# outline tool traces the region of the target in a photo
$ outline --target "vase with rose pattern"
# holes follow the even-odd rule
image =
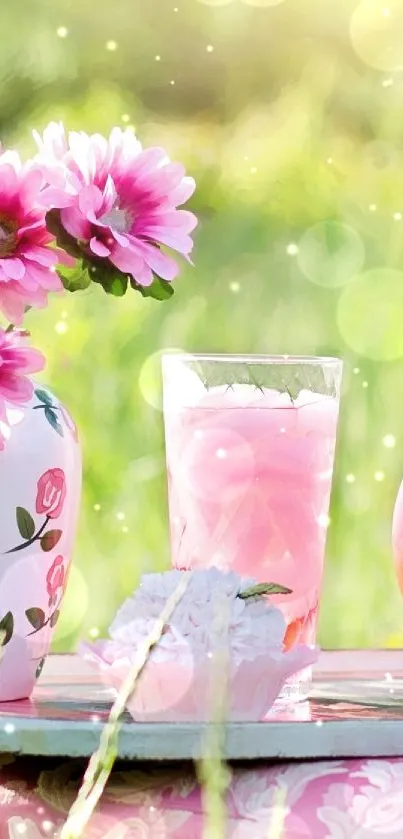
[[[25,406],[8,414],[8,440],[1,454],[0,483],[1,512],[0,543],[0,628],[3,640],[2,657],[0,663],[0,701],[24,698],[30,695],[43,666],[60,613],[60,609],[67,582],[79,509],[81,482],[81,454],[75,425],[66,408],[46,389],[34,386],[33,397]]]
[[[29,696],[49,649],[67,581],[80,500],[81,461],[75,426],[66,408],[45,388],[35,385],[30,377],[44,367],[45,360],[41,353],[26,346],[25,317],[28,311],[47,306],[49,294],[101,288],[110,296],[122,297],[130,290],[158,300],[169,299],[173,293],[172,282],[180,269],[168,251],[176,251],[189,260],[193,243],[190,235],[197,222],[195,215],[180,208],[194,192],[195,184],[180,164],[172,162],[162,147],[144,149],[130,129],[113,128],[108,139],[99,134],[67,133],[62,124],[51,123],[42,134],[34,133],[39,152],[24,164],[15,150],[4,151],[0,145],[0,643],[0,702]]]

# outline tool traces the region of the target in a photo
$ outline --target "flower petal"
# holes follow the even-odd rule
[[[41,265],[48,267],[54,267],[57,263],[57,254],[54,249],[40,246],[30,246],[28,245],[21,248],[21,255],[27,259],[37,262]]]
[[[74,196],[70,194],[66,189],[50,186],[41,191],[38,199],[45,209],[60,209],[71,206],[74,201]]]
[[[20,292],[16,283],[8,283],[0,280],[0,310],[3,312],[7,319],[17,325],[21,324],[25,313],[26,301],[25,297]]]
[[[48,124],[43,133],[43,137],[34,129],[32,133],[39,150],[45,157],[53,156],[57,159],[62,159],[67,150],[67,144],[64,126],[62,122],[57,123],[53,121]]]
[[[153,274],[150,268],[142,258],[134,253],[132,249],[124,248],[124,249],[117,245],[113,250],[110,259],[111,262],[122,271],[129,274],[142,286],[148,286],[152,284],[153,280]]]
[[[90,248],[93,253],[100,257],[107,257],[110,255],[111,251],[104,243],[94,237],[92,237],[90,241]]]
[[[78,198],[79,209],[84,216],[92,221],[96,221],[96,214],[102,207],[103,201],[103,197],[102,193],[98,187],[94,185],[83,187],[80,192]]]
[[[141,268],[133,275],[138,284],[145,287],[152,285],[154,278],[154,276],[149,266],[143,261]]]
[[[189,254],[193,248],[193,240],[187,235],[167,230],[164,228],[154,228],[152,234],[148,234],[150,238],[161,244],[173,249],[184,255]]]
[[[19,280],[23,277],[25,273],[25,269],[24,264],[21,259],[17,258],[5,258],[0,260],[0,265],[2,268],[4,273],[8,279],[15,280]]]
[[[137,251],[143,258],[146,264],[150,267],[152,271],[160,277],[168,281],[172,281],[177,277],[179,270],[177,263],[170,257],[152,245],[138,240],[136,247]]]
[[[20,401],[24,402],[29,400],[32,396],[33,390],[33,383],[25,376],[12,373],[2,373],[0,376],[0,389],[2,394],[6,400],[14,401]]]
[[[153,147],[142,150],[136,159],[136,173],[143,173],[157,168],[169,162],[169,158],[166,151],[161,147]]]
[[[26,268],[25,280],[28,278],[34,285],[35,290],[38,286],[47,291],[61,291],[63,287],[61,280],[57,272],[40,265],[30,261]]]
[[[21,201],[28,204],[32,204],[37,197],[40,190],[44,182],[44,176],[43,172],[39,166],[32,166],[32,168],[26,170],[21,180],[19,190],[19,194]]]
[[[69,254],[65,251],[59,248],[55,248],[55,253],[57,254],[59,263],[65,266],[73,268],[76,264],[76,259]]]
[[[5,157],[3,154],[0,159],[0,195],[4,195],[8,198],[13,197],[17,194],[19,189],[18,176],[13,166],[9,163],[3,163]]]
[[[91,223],[84,217],[76,206],[72,207],[68,207],[61,210],[61,222],[66,231],[72,236],[78,239],[88,240],[91,236]]]
[[[78,168],[84,179],[85,184],[89,185],[94,172],[90,173],[90,167],[91,161],[89,151],[90,153],[90,138],[83,132],[69,132],[69,145],[72,156]]]
[[[170,163],[158,170],[141,172],[139,176],[134,171],[134,179],[135,189],[147,187],[153,198],[165,196],[171,190],[177,187],[183,179],[185,172],[183,165],[178,163]]]
[[[186,202],[193,194],[195,190],[196,186],[196,181],[191,177],[187,176],[182,179],[180,184],[170,193],[168,197],[169,203],[173,206],[179,206]]]
[[[39,218],[39,220],[28,223],[23,226],[19,228],[17,234],[18,240],[21,240],[25,233],[29,233],[31,234],[44,228],[44,220]]]
[[[183,210],[173,210],[169,212],[156,213],[147,217],[136,225],[136,231],[140,228],[142,232],[151,231],[154,229],[168,228],[169,231],[177,232],[185,234],[192,232],[197,225],[198,221],[196,216],[191,212]]]
[[[103,215],[109,212],[113,207],[117,199],[117,194],[115,185],[112,176],[108,175],[105,186],[103,192],[103,198],[101,210],[101,214]]]
[[[42,370],[46,363],[44,355],[38,350],[32,348],[23,343],[19,345],[12,345],[10,349],[6,345],[1,354],[7,358],[8,354],[12,356],[12,363],[11,370],[16,374],[29,374],[38,372]],[[8,372],[10,368],[6,362]],[[2,375],[0,372],[0,381]],[[4,369],[0,366],[0,370]]]
[[[112,250],[110,259],[116,267],[124,273],[128,273],[135,277],[136,271],[140,271],[142,267],[143,259],[137,255],[129,248],[123,248],[119,245],[115,245]]]

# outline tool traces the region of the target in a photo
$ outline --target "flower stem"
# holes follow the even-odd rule
[[[9,554],[20,551],[26,548],[32,544],[36,541],[40,539],[40,538],[47,526],[50,520],[50,516],[47,516],[44,523],[33,537],[25,542],[13,548],[6,552],[6,554]]]
[[[285,822],[288,810],[287,807],[287,791],[285,787],[279,786],[275,792],[274,797],[272,811],[272,817],[269,826],[267,837],[267,839],[283,839],[285,830]]]
[[[59,602],[55,609],[50,613],[46,621],[40,626],[36,628],[32,631],[28,633],[26,637],[29,637],[34,635],[40,631],[49,624],[52,618],[54,613],[60,609],[61,604],[63,597],[63,591],[59,601]]]
[[[145,640],[143,646],[139,651],[138,661],[132,668],[120,689],[111,710],[106,724],[102,732],[99,746],[90,759],[82,784],[77,797],[71,808],[66,821],[60,832],[58,839],[80,839],[90,819],[106,785],[118,752],[118,739],[121,721],[121,717],[125,710],[128,701],[134,692],[140,677],[153,649],[159,643],[165,627],[185,592],[189,583],[192,572],[182,574],[179,584],[167,601],[159,617],[155,622],[153,630]]]
[[[213,629],[215,636],[210,682],[211,724],[208,728],[204,748],[204,752],[199,769],[199,779],[202,784],[202,794],[204,817],[203,839],[221,839],[226,835],[227,809],[225,797],[231,778],[231,773],[226,764],[224,755],[226,734],[225,725],[228,714],[230,653],[229,648],[229,631],[230,615],[227,599],[217,599],[217,606]]]

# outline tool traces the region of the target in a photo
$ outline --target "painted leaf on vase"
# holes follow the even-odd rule
[[[53,406],[52,396],[46,391],[42,389],[36,389],[34,392],[37,399],[45,405]]]
[[[9,611],[0,621],[0,632],[3,636],[1,646],[5,646],[11,639],[14,631],[14,621],[13,614]]]
[[[56,546],[60,539],[62,535],[62,531],[57,529],[46,532],[40,539],[40,544],[43,551],[48,552],[52,550]]]
[[[25,614],[29,622],[33,627],[35,629],[39,629],[43,627],[46,621],[46,617],[44,612],[41,608],[33,607],[26,610]]]
[[[60,616],[60,610],[56,609],[51,616],[49,621],[50,625],[51,628],[55,627],[57,623]]]
[[[60,436],[64,436],[63,428],[58,419],[55,409],[49,405],[46,405],[44,412],[46,418],[49,423]]]
[[[30,513],[25,508],[21,507],[16,507],[16,516],[18,529],[20,534],[24,539],[29,540],[34,536],[35,530],[35,523]]]

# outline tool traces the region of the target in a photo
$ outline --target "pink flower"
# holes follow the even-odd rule
[[[185,176],[184,167],[178,163],[172,163],[163,148],[144,149],[130,130],[113,129],[108,140],[98,134],[89,136],[84,133],[70,132],[67,138],[62,124],[51,123],[44,132],[43,138],[33,132],[40,150],[39,159],[41,166],[46,167],[49,185],[42,193],[42,200],[49,209],[60,209],[60,224],[80,248],[83,258],[97,266],[100,261],[130,277],[132,285],[150,286],[155,275],[169,282],[177,277],[178,267],[174,259],[160,249],[165,246],[189,258],[193,243],[190,234],[198,222],[192,213],[176,209],[188,200],[195,188],[194,179]]]
[[[37,486],[36,511],[39,514],[44,514],[51,519],[56,519],[61,515],[63,508],[66,492],[65,474],[62,469],[58,468],[48,469],[39,479]]]
[[[53,599],[58,593],[59,589],[63,589],[66,577],[66,571],[64,565],[65,560],[63,556],[59,555],[55,559],[46,577],[47,589],[49,597]]]
[[[22,165],[18,153],[8,151],[0,154],[0,310],[14,323],[21,324],[26,307],[46,307],[48,291],[60,291],[63,285],[54,270],[61,256],[53,246],[54,239],[47,229],[44,210],[39,201],[39,195],[44,183],[44,174],[40,167],[31,165]]]
[[[27,346],[22,333],[15,330],[7,332],[0,328],[0,422],[4,425],[9,425],[7,412],[7,408],[11,405],[22,405],[31,399],[33,392],[33,384],[27,375],[40,371],[45,365],[44,356],[38,351]],[[4,449],[4,439],[0,429],[0,450]]]

